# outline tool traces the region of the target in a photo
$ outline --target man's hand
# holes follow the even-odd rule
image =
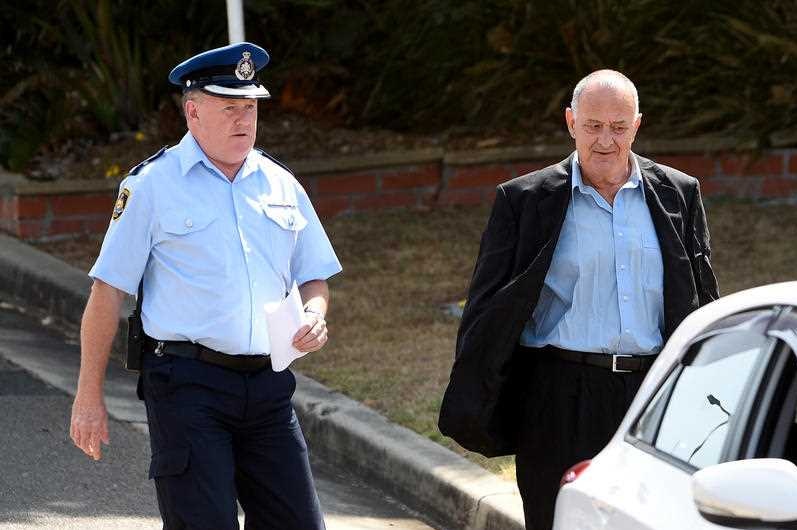
[[[315,313],[304,313],[309,321],[299,329],[293,338],[293,346],[303,352],[311,352],[319,350],[324,346],[328,339],[328,334],[326,322],[322,316]]]
[[[326,281],[322,280],[311,280],[299,286],[299,290],[305,309],[306,324],[301,327],[293,337],[293,346],[302,352],[311,352],[319,350],[326,344],[328,337],[326,322],[324,318],[328,307],[329,293]]]
[[[96,460],[101,459],[101,443],[109,444],[107,413],[103,397],[103,387],[110,349],[118,326],[120,309],[125,293],[99,280],[95,280],[81,323],[81,363],[76,396],[73,404],[70,428],[70,436],[77,447]]]
[[[73,404],[71,420],[70,436],[74,444],[95,460],[99,460],[102,456],[101,443],[109,445],[108,422],[107,411],[102,398],[86,398],[78,393]]]

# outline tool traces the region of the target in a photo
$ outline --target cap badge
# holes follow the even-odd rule
[[[251,52],[245,51],[242,53],[242,57],[237,64],[235,71],[236,77],[240,80],[252,80],[255,74],[255,66],[251,58]]]

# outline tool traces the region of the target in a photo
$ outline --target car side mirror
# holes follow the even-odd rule
[[[693,499],[701,516],[712,523],[733,528],[778,528],[797,529],[797,467],[789,460],[773,459],[753,459],[728,462],[707,467],[695,473],[692,478],[692,489]]]

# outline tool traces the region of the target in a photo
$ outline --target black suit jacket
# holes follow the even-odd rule
[[[522,330],[535,307],[559,237],[571,195],[571,156],[561,162],[497,186],[495,202],[483,236],[457,338],[455,361],[440,412],[439,426],[442,433],[453,438],[465,448],[489,456],[515,453],[517,429],[521,420],[521,395],[529,391],[523,388],[521,358],[514,355]],[[660,245],[664,268],[663,289],[665,326],[663,333],[665,341],[690,312],[718,297],[717,284],[710,262],[709,234],[697,179],[671,168],[637,156],[647,203]]]

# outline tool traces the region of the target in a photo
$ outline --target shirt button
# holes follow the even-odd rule
[[[618,236],[621,237],[623,237],[623,232],[618,232]]]
[[[626,295],[624,295],[623,298],[624,301],[628,301],[629,299],[630,298]]]
[[[189,228],[190,228],[193,226],[193,222],[192,219],[188,218],[185,221],[185,226]]]
[[[625,329],[625,333],[628,334],[630,334],[631,330],[629,329]]]
[[[621,265],[620,268],[621,270],[625,270],[626,266],[625,268],[625,265]]]

